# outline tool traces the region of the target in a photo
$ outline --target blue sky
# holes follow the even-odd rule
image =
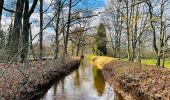
[[[105,7],[106,3],[105,4],[105,0],[84,0],[80,1],[78,5],[75,7],[79,8],[79,7],[83,9],[86,8],[97,9],[98,8]]]

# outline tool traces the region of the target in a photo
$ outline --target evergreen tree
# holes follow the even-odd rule
[[[95,46],[96,44],[95,49],[95,53],[98,55],[106,55],[107,54],[107,50],[106,46],[107,44],[107,40],[106,31],[103,23],[100,23],[97,29],[97,34],[95,36]]]

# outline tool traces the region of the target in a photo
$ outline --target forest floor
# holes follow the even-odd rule
[[[31,100],[36,96],[40,95],[45,91],[45,87],[51,82],[55,79],[67,74],[78,67],[80,63],[80,59],[78,58],[70,58],[72,57],[63,59],[65,58],[55,60],[51,60],[40,62],[35,62],[27,64],[21,64],[13,65],[9,68],[7,70],[4,75],[0,78],[0,100],[9,100],[13,99],[18,100],[22,100],[26,99],[27,100]],[[6,64],[0,64],[0,69],[1,71],[6,68]]]
[[[114,59],[108,56],[109,62],[106,63],[105,62],[107,61],[107,57],[103,58],[104,59],[104,60],[97,61],[97,60],[102,59],[100,56],[95,57],[95,56],[92,57],[90,57],[92,62],[96,64],[94,65],[102,65],[102,68],[100,67],[102,70],[103,75],[106,81],[120,94],[126,99],[124,100],[169,100],[170,98],[170,69],[162,68],[157,68],[156,66],[152,65],[148,65],[144,64],[140,65],[140,64],[127,61],[119,61]],[[105,64],[103,66],[103,64],[104,62]]]

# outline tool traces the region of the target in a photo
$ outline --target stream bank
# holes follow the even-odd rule
[[[116,90],[119,92],[124,96],[126,100],[165,100],[170,100],[170,70],[168,69],[163,68],[159,68],[155,66],[147,65],[141,65],[136,63],[125,61],[113,61],[107,64],[106,64],[102,71],[103,74],[106,80],[116,89],[115,87],[120,87]],[[128,98],[128,97],[132,97],[129,99]]]
[[[75,69],[79,67],[80,61],[80,59],[78,58],[69,57],[71,58],[66,58],[54,60],[51,60],[40,62],[29,63],[26,68],[25,66],[24,68],[24,64],[15,66],[17,65],[12,65],[3,76],[0,80],[0,99],[3,100],[14,100],[12,99],[18,100],[22,100],[26,99],[27,100],[32,100],[35,96],[40,95],[42,95],[44,91],[46,86],[55,79],[63,76],[69,73]],[[0,66],[1,70],[2,70],[6,67],[4,66]]]
[[[121,94],[124,99],[127,100],[170,100],[170,69],[160,68],[156,67],[158,66],[148,65],[142,64],[126,61],[114,60],[116,59],[109,60],[109,62],[104,64],[102,63],[105,62],[106,62],[107,58],[106,57],[97,65],[102,65],[102,73],[104,77],[104,78],[110,85],[111,86],[120,94]],[[100,62],[96,60],[99,59],[97,58],[103,59],[99,56],[92,58],[93,63]]]

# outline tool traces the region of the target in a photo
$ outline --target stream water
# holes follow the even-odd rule
[[[51,87],[40,99],[41,100],[123,100],[122,97],[115,92],[104,79],[100,70],[96,67],[90,64],[88,61],[84,60],[81,63],[80,67],[69,75],[65,77],[58,81],[54,82],[54,83]]]

